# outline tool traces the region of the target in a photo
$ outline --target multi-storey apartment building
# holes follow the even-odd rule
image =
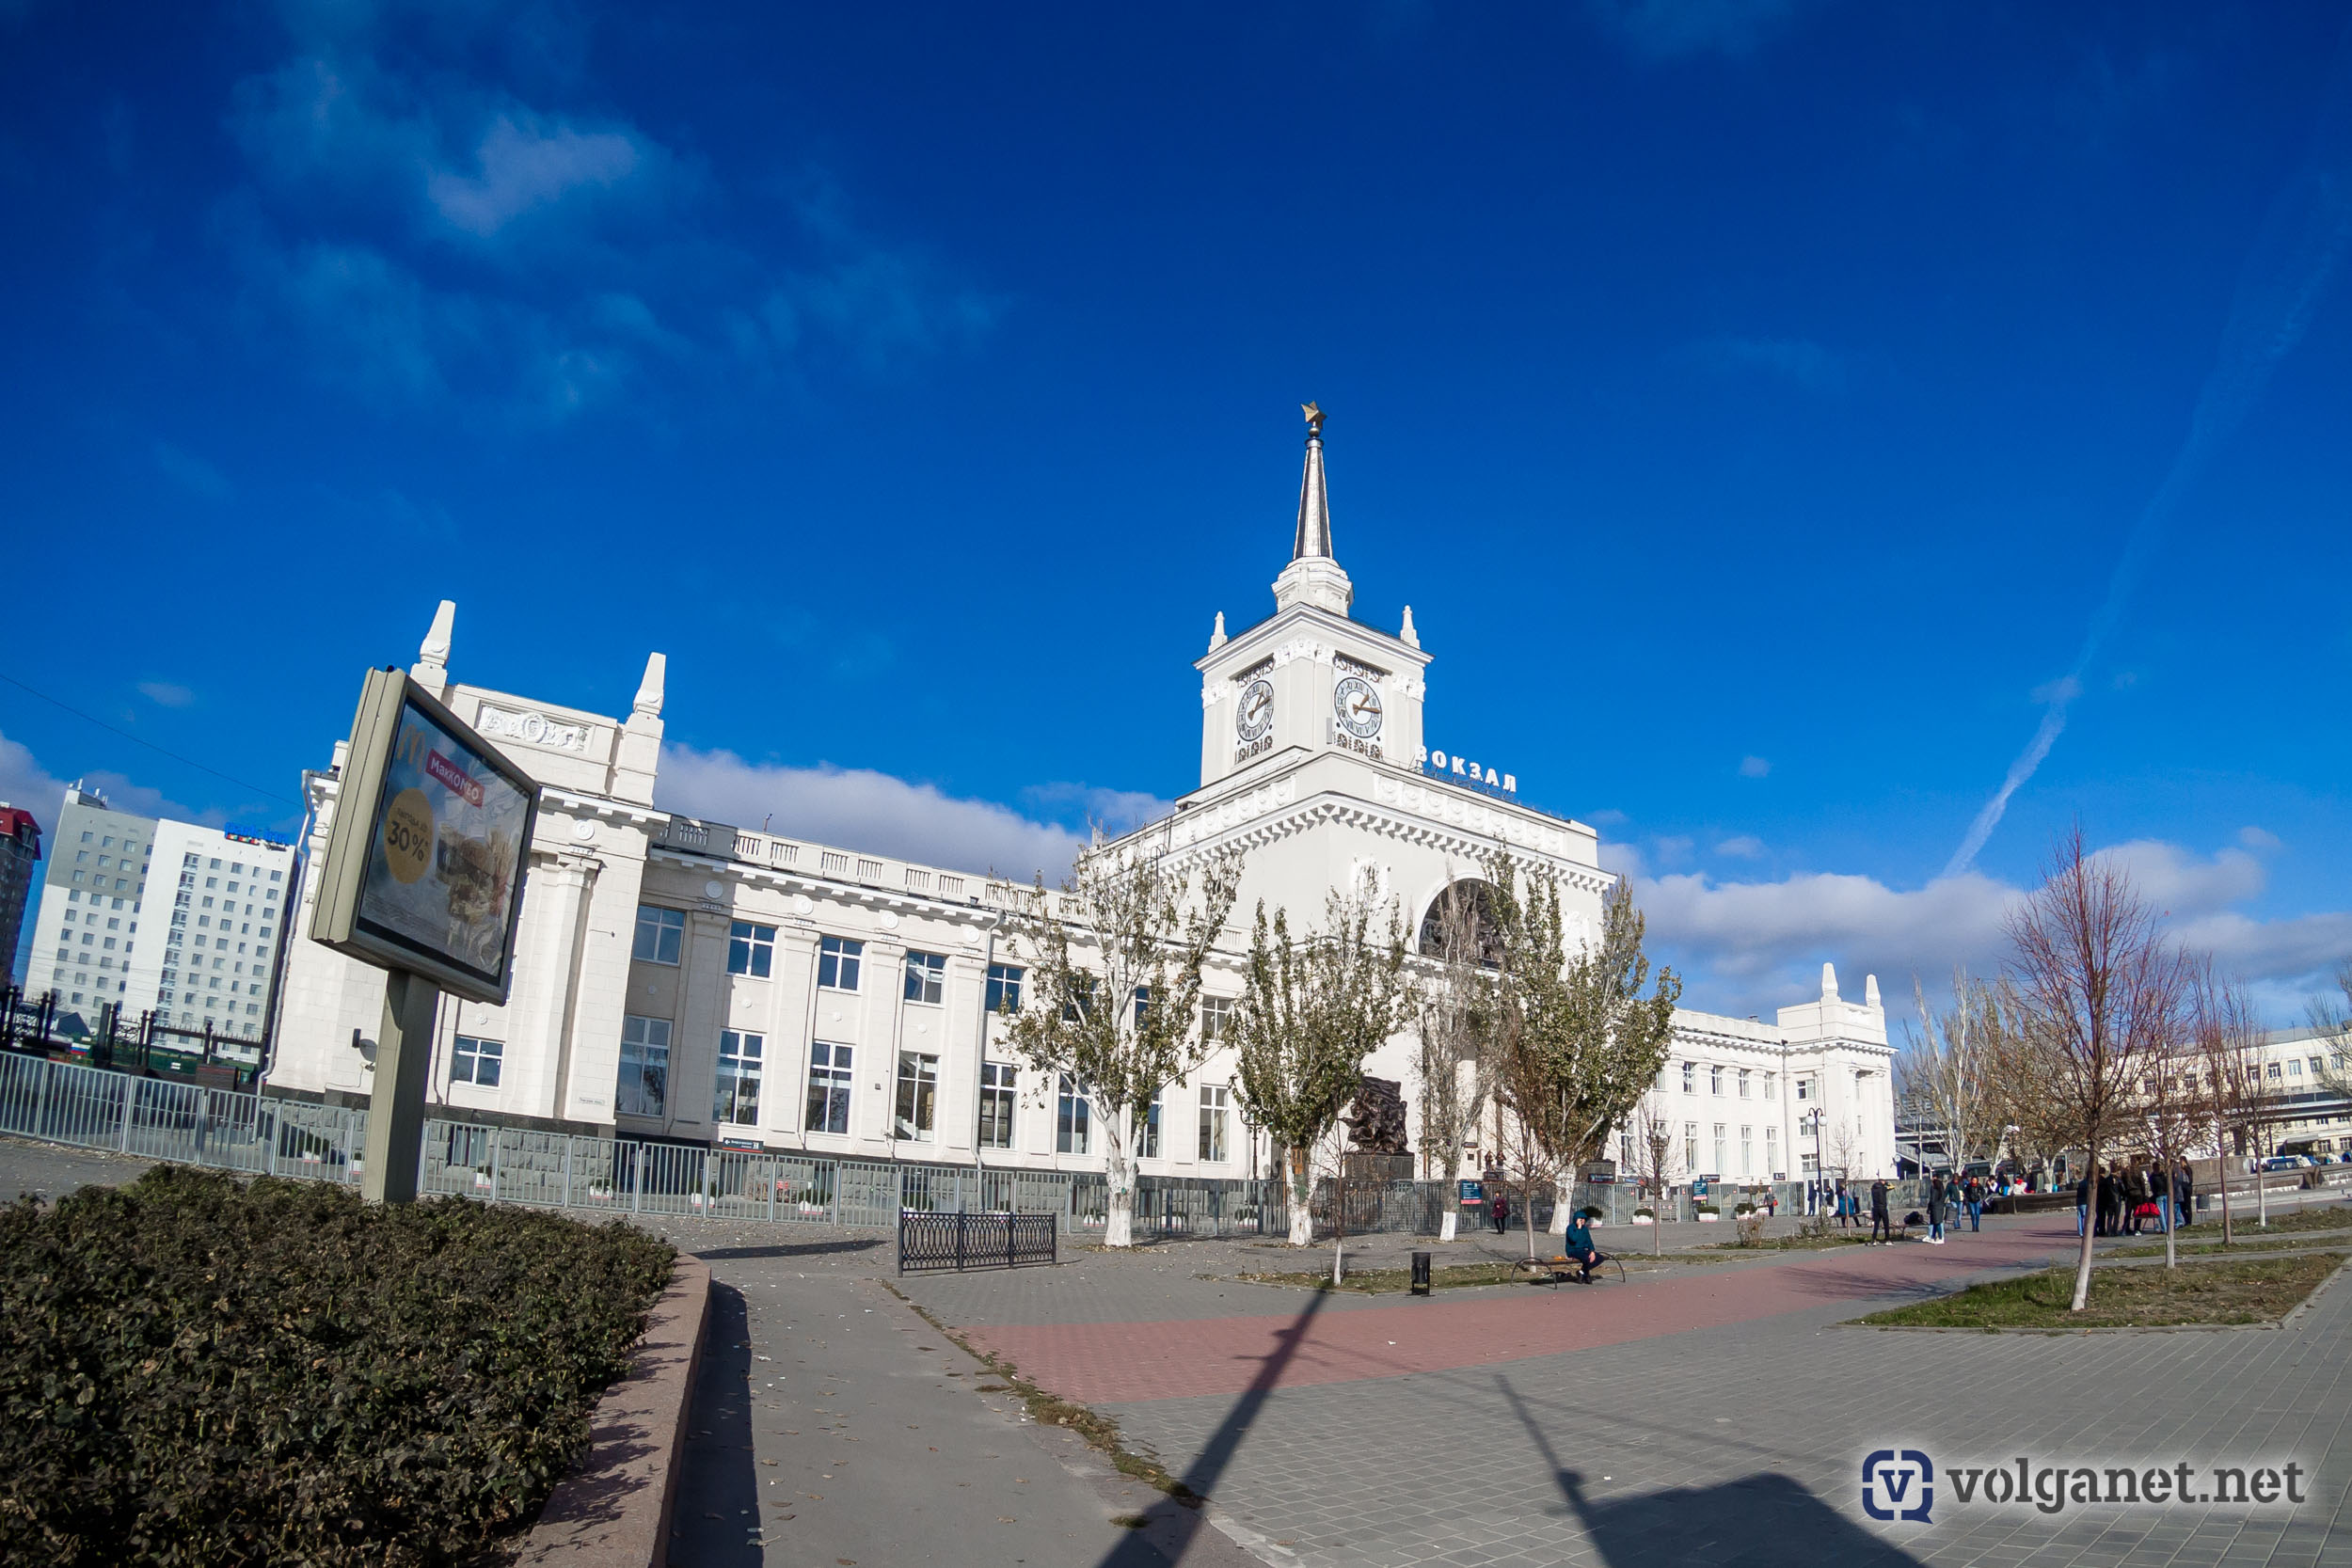
[[[24,918],[28,906],[36,865],[41,857],[40,827],[31,812],[0,800],[0,975],[14,980]]]
[[[125,1030],[150,1010],[166,1024],[258,1043],[271,1014],[274,958],[293,882],[292,842],[256,831],[215,828],[119,811],[98,791],[80,784],[68,787],[57,820],[27,968],[27,992],[56,991],[60,1015],[76,1015],[94,1027],[100,1006],[116,1004]]]

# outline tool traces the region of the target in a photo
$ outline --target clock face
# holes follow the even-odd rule
[[[1260,679],[1252,682],[1242,690],[1236,711],[1236,732],[1242,742],[1256,741],[1270,733],[1274,716],[1274,692],[1269,682]]]
[[[1360,739],[1370,739],[1378,735],[1382,724],[1383,713],[1379,693],[1373,685],[1359,676],[1350,675],[1338,682],[1334,690],[1334,709],[1336,721],[1342,729]]]

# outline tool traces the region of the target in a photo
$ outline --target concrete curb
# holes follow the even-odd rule
[[[681,1253],[668,1289],[653,1307],[629,1376],[605,1392],[592,1417],[592,1448],[580,1465],[558,1482],[516,1561],[519,1568],[665,1568],[680,1460],[708,1310],[710,1274],[705,1261]]]

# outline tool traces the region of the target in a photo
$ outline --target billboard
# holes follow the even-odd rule
[[[537,798],[536,783],[398,670],[371,671],[354,724],[312,923],[313,939],[369,963],[419,975],[453,994],[483,1003],[504,1003],[511,984],[513,950]]]

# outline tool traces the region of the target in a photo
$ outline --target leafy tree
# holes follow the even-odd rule
[[[1343,1166],[1333,1130],[1361,1084],[1363,1061],[1405,1023],[1407,997],[1402,928],[1391,903],[1382,927],[1379,900],[1368,880],[1327,895],[1324,930],[1303,941],[1293,938],[1285,911],[1277,911],[1270,932],[1263,902],[1258,909],[1243,996],[1232,1019],[1232,1040],[1239,1061],[1235,1096],[1249,1122],[1268,1132],[1284,1156],[1291,1181],[1290,1243],[1301,1246],[1311,1241],[1311,1200],[1317,1151],[1330,1141],[1326,1161],[1337,1174]],[[1344,1262],[1335,1242],[1335,1277]]]
[[[1120,1248],[1133,1244],[1134,1133],[1137,1117],[1168,1084],[1187,1076],[1211,1053],[1197,1022],[1201,972],[1237,896],[1241,864],[1238,853],[1208,859],[1184,870],[1171,865],[1163,847],[1150,840],[1098,848],[1081,858],[1057,897],[1039,882],[1030,909],[1021,915],[1021,934],[1034,950],[1028,1003],[1011,1021],[1008,1039],[1027,1066],[1047,1077],[1066,1076],[1086,1099],[1105,1145],[1107,1198],[1104,1243]]]

